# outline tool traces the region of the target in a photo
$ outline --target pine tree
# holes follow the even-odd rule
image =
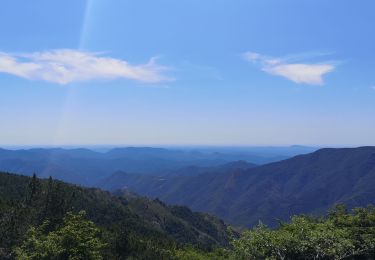
[[[35,173],[33,173],[33,175],[29,184],[28,189],[28,194],[26,198],[26,203],[29,205],[31,205],[35,196],[37,196],[41,191],[41,185],[40,181],[37,177]]]

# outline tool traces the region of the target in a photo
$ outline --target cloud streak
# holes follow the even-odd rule
[[[128,79],[148,83],[157,83],[172,80],[172,79],[163,75],[166,67],[157,65],[155,58],[151,58],[148,63],[139,65],[130,65],[127,61],[104,56],[93,53],[80,51],[71,49],[59,49],[55,50],[25,54],[12,54],[0,52],[0,72],[14,75],[23,78],[31,80],[39,80],[56,83],[63,85],[76,82],[80,82],[94,80]]]
[[[261,66],[261,70],[267,73],[274,75],[280,76],[299,84],[320,85],[324,84],[323,76],[328,73],[333,71],[336,67],[331,63],[327,62],[323,63],[310,63],[288,62],[288,59],[270,57],[262,55],[258,53],[252,52],[247,52],[243,54],[244,59],[252,63],[257,64]]]

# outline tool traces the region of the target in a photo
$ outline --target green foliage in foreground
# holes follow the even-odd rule
[[[49,221],[45,221],[42,225],[36,228],[32,227],[28,230],[25,239],[20,246],[14,249],[16,259],[23,260],[60,260],[64,259],[79,260],[98,260],[112,258],[106,251],[110,248],[104,241],[99,228],[91,221],[86,219],[86,212],[82,211],[77,214],[67,213],[62,226],[56,230],[48,232]],[[143,243],[143,254],[129,255],[126,259],[173,259],[190,260],[217,259],[221,254],[199,251],[195,248],[177,248],[173,247],[169,248],[157,247],[150,241],[141,241],[137,244],[142,248]],[[123,249],[127,250],[132,249],[128,247]]]
[[[289,223],[282,222],[277,229],[271,229],[261,224],[250,230],[244,231],[240,237],[227,244],[225,242],[232,232],[224,229],[225,225],[215,218],[191,212],[188,208],[166,206],[162,202],[149,200],[136,197],[132,198],[112,195],[95,189],[86,189],[51,180],[47,181],[8,174],[0,174],[0,259],[48,259],[55,260],[75,259],[164,259],[179,260],[228,259],[232,260],[253,259],[375,259],[375,208],[370,206],[366,208],[357,208],[349,212],[340,204],[325,217],[317,218],[302,215],[294,216]]]
[[[233,242],[233,251],[235,259],[375,259],[375,211],[374,207],[370,206],[366,208],[357,208],[353,210],[352,215],[348,213],[344,206],[339,205],[325,218],[318,219],[305,216],[294,216],[289,223],[281,223],[278,229],[272,230],[261,224],[251,230],[244,232],[241,238]]]
[[[119,194],[115,195],[96,189],[90,189],[64,183],[53,179],[45,180],[38,179],[34,174],[33,178],[11,174],[0,173],[0,259],[13,259],[17,257],[21,259],[117,259],[176,259],[175,255],[180,252],[193,250],[205,254],[221,246],[228,246],[231,234],[224,222],[207,214],[193,212],[185,207],[168,206],[160,201],[140,197],[133,194]],[[82,215],[81,211],[86,211],[85,217]]]
[[[371,207],[354,209],[350,215],[341,204],[325,218],[313,218],[306,216],[294,216],[289,223],[281,223],[278,229],[272,230],[261,224],[251,230],[245,231],[240,238],[232,242],[232,248],[221,248],[211,252],[199,250],[193,247],[170,247],[155,243],[150,240],[146,241],[138,240],[133,246],[128,245],[122,249],[127,250],[129,254],[126,258],[119,257],[114,259],[169,259],[192,260],[219,259],[333,259],[375,259],[375,209]],[[18,259],[32,260],[37,259],[108,259],[113,257],[108,251],[109,247],[101,233],[94,223],[86,219],[84,211],[77,214],[68,213],[64,219],[64,223],[62,227],[48,233],[48,222],[43,223],[39,228],[32,227],[21,245],[14,250]],[[134,255],[131,251],[144,253]]]
[[[85,212],[82,211],[77,214],[68,213],[64,219],[64,223],[62,227],[54,231],[45,234],[45,232],[50,222],[46,221],[38,228],[31,227],[28,232],[25,240],[20,247],[16,248],[15,251],[18,259],[31,260],[67,259],[84,259],[93,260],[102,259],[102,252],[106,245],[101,237],[98,236],[100,232],[93,222],[86,219]]]

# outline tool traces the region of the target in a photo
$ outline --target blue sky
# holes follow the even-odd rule
[[[130,1],[100,0],[31,1],[5,0],[0,3],[0,145],[83,145],[104,144],[127,145],[287,145],[294,144],[336,146],[375,145],[375,15],[375,2],[370,0],[357,1],[295,0],[209,0],[205,1],[189,0]]]

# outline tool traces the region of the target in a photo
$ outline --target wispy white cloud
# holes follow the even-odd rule
[[[100,79],[120,79],[118,78],[129,79],[149,83],[156,83],[172,80],[162,74],[167,68],[157,65],[155,58],[151,58],[148,63],[139,65],[130,65],[127,61],[103,56],[99,54],[69,49],[59,49],[49,51],[24,54],[12,54],[0,52],[0,72],[5,73],[32,80],[41,80],[61,84],[68,84],[74,82],[79,82]]]
[[[323,76],[328,73],[333,71],[335,68],[334,64],[330,62],[316,63],[302,63],[294,61],[291,62],[290,59],[284,58],[276,58],[262,55],[258,53],[252,52],[247,52],[243,54],[244,59],[255,64],[259,64],[264,72],[275,75],[281,76],[299,84],[321,85],[324,84]]]

